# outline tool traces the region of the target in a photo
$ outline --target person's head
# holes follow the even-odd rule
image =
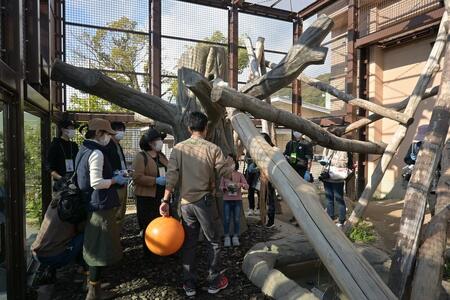
[[[67,120],[63,120],[58,123],[59,131],[59,137],[65,138],[68,139],[72,139],[75,135],[75,128],[77,127],[75,123],[73,121]]]
[[[189,131],[192,133],[197,133],[203,136],[203,137],[206,136],[208,119],[206,115],[201,112],[191,112],[189,116],[188,127]]]
[[[98,118],[94,118],[89,121],[88,126],[88,130],[85,135],[85,138],[95,140],[100,144],[104,146],[108,145],[112,136],[116,135],[116,133],[111,127],[111,123],[107,120]]]
[[[149,151],[153,150],[157,152],[161,151],[163,147],[163,141],[166,136],[166,134],[158,131],[156,129],[152,128],[145,133],[143,135],[140,140],[139,144],[141,149],[144,151]]]
[[[237,159],[236,155],[232,153],[228,154],[228,157],[232,158],[235,163],[235,170],[237,171],[239,168],[239,161]]]
[[[111,122],[111,128],[118,133],[114,136],[115,140],[119,141],[123,139],[124,138],[126,126],[125,125],[123,122]]]
[[[264,138],[267,143],[271,146],[273,147],[274,145],[272,142],[270,136],[266,133],[265,132],[261,133],[261,134]]]
[[[297,131],[293,131],[293,136],[295,140],[300,140],[303,136],[303,134]]]

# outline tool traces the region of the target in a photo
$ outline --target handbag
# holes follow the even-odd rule
[[[330,157],[327,164],[324,168],[319,177],[319,181],[320,179],[322,181],[327,179],[334,180],[345,180],[349,175],[352,171],[346,167],[342,168],[342,167],[331,166],[331,162],[333,157],[336,152],[334,150]]]

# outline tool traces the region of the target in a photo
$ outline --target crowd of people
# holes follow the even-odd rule
[[[228,279],[221,268],[220,253],[222,247],[238,247],[242,212],[243,208],[242,190],[248,190],[248,216],[259,216],[261,226],[273,227],[275,222],[276,190],[248,153],[244,156],[245,165],[243,173],[239,172],[239,158],[230,153],[224,154],[218,146],[206,140],[208,119],[202,112],[192,112],[189,117],[188,128],[191,134],[190,138],[175,145],[168,160],[162,152],[165,134],[151,128],[142,135],[139,144],[141,151],[136,154],[130,168],[127,162],[120,142],[125,136],[126,124],[95,118],[79,129],[85,136],[80,148],[73,140],[78,125],[70,121],[59,122],[59,136],[52,141],[47,159],[48,170],[53,180],[54,196],[45,214],[40,230],[32,247],[33,256],[39,263],[43,281],[53,282],[56,278],[56,270],[72,262],[78,263],[80,276],[86,278],[87,299],[104,299],[114,296],[102,288],[101,280],[104,267],[119,263],[123,254],[120,237],[126,210],[128,185],[132,180],[136,202],[136,214],[141,237],[144,258],[154,261],[159,258],[148,250],[145,244],[145,230],[150,222],[158,217],[172,215],[174,203],[181,212],[181,220],[185,233],[185,239],[181,252],[183,275],[183,288],[187,296],[194,296],[196,292],[197,275],[195,270],[197,242],[201,231],[208,242],[208,293],[214,294],[228,287]],[[330,151],[323,159],[324,168],[321,175],[328,203],[327,212],[334,219],[334,202],[339,205],[338,226],[345,221],[346,208],[343,196],[345,176],[332,175],[344,167],[349,173],[347,152]],[[293,132],[293,138],[286,146],[284,154],[289,163],[305,181],[312,182],[311,166],[313,158],[313,146],[298,132]],[[79,222],[66,222],[62,217],[59,204],[63,187],[74,183],[79,190],[86,212],[85,218]],[[218,230],[214,216],[217,191],[223,195],[223,230]],[[261,133],[267,143],[274,146],[268,134]],[[216,178],[221,178],[217,185]]]

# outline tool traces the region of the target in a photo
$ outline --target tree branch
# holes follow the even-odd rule
[[[59,60],[57,60],[53,63],[51,76],[52,80],[63,82],[73,87],[82,91],[105,99],[121,107],[137,112],[156,121],[164,122],[173,126],[176,122],[177,111],[176,106],[172,105],[158,97],[141,93],[141,92],[120,83],[98,71],[88,70],[70,65]]]
[[[363,99],[357,98],[349,94],[345,93],[326,83],[309,77],[303,74],[301,74],[298,78],[303,82],[313,87],[329,94],[345,102],[365,109],[375,113],[381,116],[386,117],[395,121],[399,122],[403,124],[409,124],[413,122],[413,118],[406,115],[402,113],[376,104]]]
[[[327,48],[319,46],[331,29],[333,24],[332,20],[324,15],[322,15],[304,32],[296,43],[289,51],[287,55],[272,69],[266,74],[245,85],[240,91],[247,94],[260,99],[266,98],[277,91],[291,83],[308,65],[315,64],[323,64],[325,60],[327,52]]]
[[[251,113],[255,118],[259,118],[271,121],[275,123],[280,124],[303,133],[315,141],[320,145],[329,148],[344,151],[363,153],[381,154],[384,150],[384,145],[368,142],[351,140],[338,137],[330,133],[318,125],[310,121],[286,111],[272,107],[271,105],[248,95],[243,94],[226,87],[214,87],[211,93],[211,98],[213,102],[219,103],[223,106],[233,107]]]

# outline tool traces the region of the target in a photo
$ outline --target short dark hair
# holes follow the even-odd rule
[[[191,131],[194,131],[201,132],[205,130],[207,126],[208,120],[207,116],[201,112],[195,111],[196,112],[191,112],[189,116],[188,126]]]
[[[85,138],[88,139],[93,139],[95,138],[96,132],[95,130],[87,130],[85,134]]]
[[[126,129],[125,123],[121,122],[115,121],[117,122],[111,122],[111,127],[114,131],[118,131],[120,129]]]

